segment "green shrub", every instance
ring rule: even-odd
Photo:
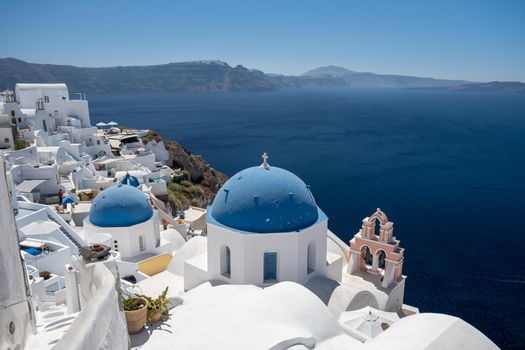
[[[145,144],[152,140],[156,140],[154,141],[159,142],[162,140],[161,136],[156,133],[157,132],[151,131],[150,131],[147,135],[142,138],[142,142]]]

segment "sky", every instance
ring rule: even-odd
[[[525,0],[442,0],[436,1],[410,0],[325,0],[314,1],[304,0],[212,1],[190,0],[137,0],[33,1],[17,0],[2,5],[3,14],[0,26],[4,43],[0,48],[0,57],[13,57],[35,63],[67,64],[87,67],[160,64],[183,61],[217,59],[270,73],[297,75],[316,67],[330,65],[343,66],[351,70],[479,81],[525,81]]]

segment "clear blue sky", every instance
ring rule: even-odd
[[[88,66],[142,65],[204,59],[218,59],[271,73],[298,74],[315,67],[334,64],[358,71],[467,79],[477,81],[500,80],[525,80],[525,0],[512,1],[456,0],[422,1],[328,0],[310,1],[306,0],[210,1],[189,0],[183,1],[138,0],[32,1],[17,0],[3,3],[0,25],[3,41],[0,50],[0,57],[13,57],[36,63],[50,63]]]

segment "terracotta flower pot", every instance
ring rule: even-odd
[[[144,325],[146,324],[147,318],[147,300],[141,298],[141,304],[143,305],[140,309],[136,310],[130,311],[125,310],[126,321],[129,334],[130,333],[134,333],[138,332],[143,329]]]

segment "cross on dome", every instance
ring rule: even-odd
[[[262,156],[263,160],[263,163],[261,164],[261,168],[268,169],[269,169],[270,166],[268,162],[267,161],[269,157],[265,151]]]

